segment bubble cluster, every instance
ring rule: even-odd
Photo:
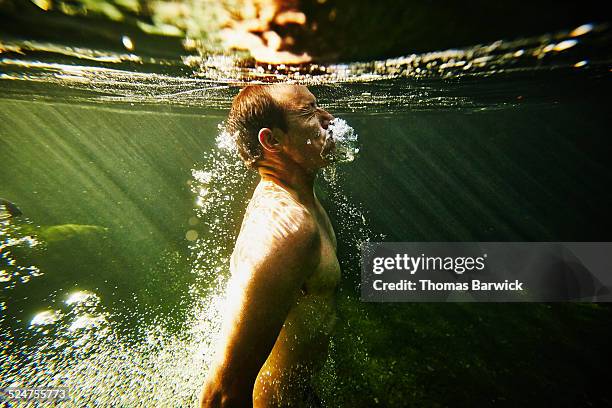
[[[320,156],[332,162],[350,162],[354,161],[360,149],[357,146],[358,136],[353,128],[344,120],[340,118],[334,118],[328,126],[325,142]]]
[[[27,250],[38,253],[44,251],[44,247],[33,232],[31,222],[27,220],[22,223],[18,224],[13,223],[10,218],[0,221],[0,290],[12,289],[19,285],[28,283],[31,279],[44,275],[37,265],[27,264],[23,264],[15,257],[14,252],[21,250]]]

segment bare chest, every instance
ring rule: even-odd
[[[323,212],[318,218],[320,240],[321,244],[320,249],[320,261],[318,265],[304,285],[307,293],[314,294],[330,294],[334,292],[340,280],[341,272],[339,263],[336,252],[336,241],[333,229],[326,214]]]

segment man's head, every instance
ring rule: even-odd
[[[255,85],[246,87],[235,97],[227,122],[227,131],[236,136],[238,152],[248,167],[257,168],[263,160],[273,158],[277,162],[289,161],[300,166],[307,171],[313,171],[329,163],[321,155],[322,149],[334,148],[332,143],[325,146],[326,130],[333,116],[317,106],[316,99],[305,86],[284,84],[276,85]]]

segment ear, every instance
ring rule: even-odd
[[[267,128],[261,128],[258,134],[258,140],[264,149],[270,152],[279,152],[281,149],[281,144],[278,138],[274,134],[271,129]]]

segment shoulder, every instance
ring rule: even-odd
[[[296,201],[286,192],[278,188],[266,188],[254,194],[245,214],[240,234],[249,235],[254,234],[280,242],[287,240],[307,241],[314,238],[318,235],[318,225],[314,217],[307,208]]]
[[[253,266],[257,264],[282,262],[287,267],[293,264],[313,267],[318,258],[320,239],[318,225],[312,214],[303,206],[291,199],[280,195],[270,197],[263,194],[262,196],[254,197],[254,201],[250,204],[244,219],[237,242],[234,255],[237,261],[248,266]]]

